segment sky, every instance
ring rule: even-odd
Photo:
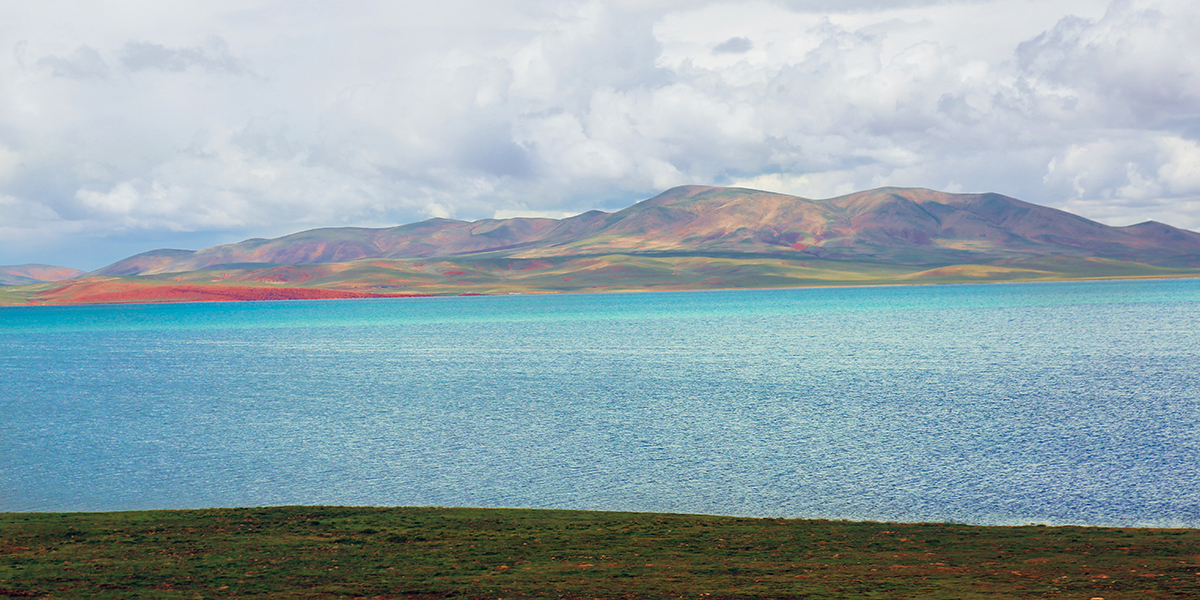
[[[563,217],[593,209],[613,211],[681,184],[741,186],[820,199],[883,186],[923,187],[952,192],[996,192],[1118,226],[1153,220],[1200,230],[1200,11],[1196,0],[911,0],[641,1],[445,0],[438,2],[234,0],[41,0],[0,6],[0,264],[47,263],[91,270],[156,247],[190,249],[329,226],[384,227],[432,218]]]

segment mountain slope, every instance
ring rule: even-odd
[[[488,219],[470,222],[438,218],[392,228],[331,228],[306,231],[274,239],[256,239],[194,251],[165,249],[139,254],[77,279],[0,287],[0,304],[59,304],[386,297],[426,295],[672,290],[1061,280],[1065,279],[1200,276],[1200,234],[1153,222],[1114,228],[1065,212],[994,194],[951,194],[922,189],[882,188],[821,201],[748,189],[686,186],[675,188],[615,213],[593,211],[565,219]]]
[[[952,194],[923,189],[885,188],[821,200],[736,188],[682,186],[612,214],[593,211],[565,219],[490,219],[468,222],[440,218],[386,229],[344,228],[315,229],[271,240],[257,239],[195,251],[160,250],[138,255],[96,271],[92,275],[149,275],[186,272],[216,267],[329,264],[369,259],[420,259],[464,257],[506,257],[525,259],[613,254],[678,255],[766,255],[935,267],[1044,257],[1097,258],[1176,268],[1200,267],[1200,234],[1152,222],[1114,228],[1066,212],[994,194]]]
[[[40,264],[25,264],[23,265],[0,266],[0,286],[19,285],[61,281],[81,276],[86,272],[66,267]]]

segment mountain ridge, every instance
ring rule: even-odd
[[[1152,221],[1121,227],[1109,226],[1063,211],[993,193],[955,194],[920,188],[882,188],[818,200],[744,188],[679,186],[615,212],[590,211],[562,219],[536,218],[461,220],[438,218],[386,228],[337,227],[307,230],[273,239],[255,238],[199,250],[160,249],[134,255],[76,279],[0,288],[0,304],[38,304],[328,298],[469,294],[673,290],[1025,281],[1111,278],[1200,276],[1200,234]]]
[[[994,194],[952,194],[920,188],[882,188],[821,200],[741,188],[679,186],[614,213],[591,211],[563,219],[533,218],[485,219],[474,221],[434,219],[388,228],[318,228],[272,239],[257,238],[195,251],[157,250],[139,254],[90,273],[94,275],[152,275],[190,271],[219,265],[257,263],[275,265],[323,264],[368,259],[443,258],[502,253],[521,259],[568,255],[675,251],[789,254],[794,252],[839,259],[894,260],[897,254],[883,249],[922,249],[928,256],[905,264],[950,264],[964,260],[996,260],[1037,255],[1092,256],[1179,267],[1200,261],[1200,234],[1151,221],[1123,227],[1107,226],[1064,211]]]

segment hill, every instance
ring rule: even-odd
[[[29,284],[60,281],[74,278],[85,275],[85,271],[64,267],[40,264],[23,264],[25,265],[0,266],[0,286]]]
[[[177,299],[179,286],[269,287],[280,290],[272,298],[321,290],[367,294],[490,293],[712,288],[1180,276],[1200,275],[1200,234],[1152,221],[1126,227],[1111,227],[1069,213],[996,194],[953,194],[924,189],[884,188],[821,200],[740,188],[680,186],[615,213],[592,211],[564,219],[513,218],[472,221],[435,219],[389,228],[321,228],[272,239],[256,239],[198,250],[157,250],[137,255],[94,272],[80,282],[7,294],[10,302],[49,303],[119,301],[123,286],[140,285],[135,301],[154,300],[146,285],[157,285],[163,299]],[[103,287],[103,296],[87,291]]]
[[[956,263],[1049,256],[1094,257],[1164,266],[1193,266],[1200,261],[1200,234],[1153,222],[1126,227],[1111,227],[1067,213],[995,194],[952,194],[920,189],[883,188],[822,201],[747,189],[682,186],[610,215],[596,210],[562,220],[521,218],[467,222],[439,218],[387,229],[341,228],[315,229],[271,240],[257,239],[195,251],[159,250],[135,256],[98,271],[94,275],[142,275],[191,271],[222,265],[284,265],[337,263],[366,259],[444,258],[477,255],[500,255],[520,259],[607,254],[772,254],[943,266]]]

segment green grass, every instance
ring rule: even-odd
[[[945,524],[898,524],[764,519],[658,514],[492,509],[278,507],[266,508],[100,513],[0,514],[0,597],[61,598],[800,598],[948,599],[998,598],[1200,598],[1200,530],[1057,527],[985,527]]]

